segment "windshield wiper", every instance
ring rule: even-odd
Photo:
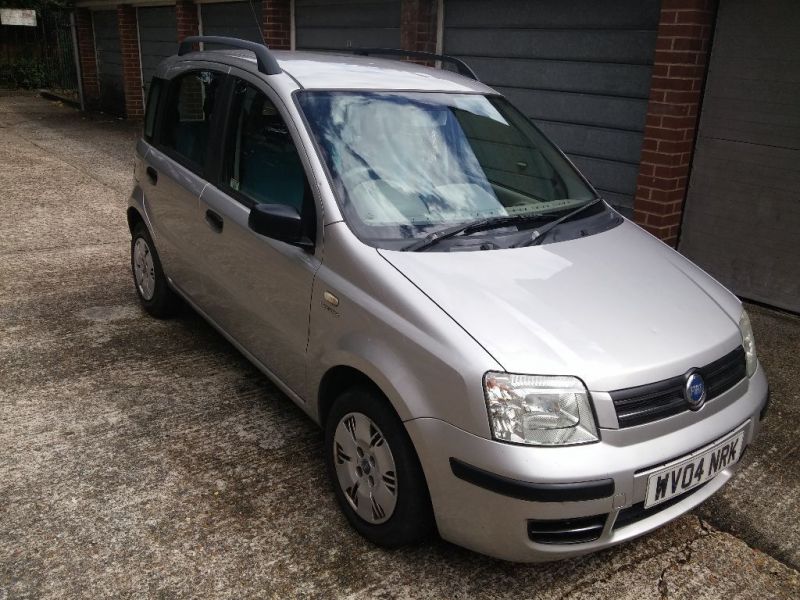
[[[446,228],[433,232],[427,236],[408,245],[402,248],[403,251],[420,251],[425,250],[435,245],[444,240],[449,239],[461,234],[467,234],[496,228],[508,225],[531,221],[535,221],[542,220],[543,215],[538,214],[536,215],[524,215],[502,216],[484,218]]]
[[[602,201],[601,197],[596,199],[585,204],[574,210],[569,212],[554,220],[549,222],[540,229],[534,230],[532,238],[522,243],[518,244],[512,247],[525,247],[539,245],[544,239],[549,232],[562,223],[574,217],[588,208],[597,204]]]

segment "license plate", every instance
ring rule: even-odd
[[[655,472],[648,477],[647,492],[644,509],[661,503],[686,492],[702,484],[711,479],[724,469],[738,462],[743,448],[745,432],[741,431],[732,437],[699,454],[690,457],[678,463]]]

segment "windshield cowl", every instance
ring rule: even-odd
[[[562,222],[563,213],[554,217],[498,223],[496,227],[482,226],[473,231],[466,227],[467,231],[437,238],[431,241],[424,238],[408,244],[384,242],[384,248],[409,252],[456,252],[513,249],[568,241],[583,238],[607,231],[621,224],[624,220],[622,216],[604,202],[599,201],[596,205],[592,203],[585,204],[581,212]]]

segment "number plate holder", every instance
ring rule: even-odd
[[[692,455],[655,472],[648,476],[647,491],[644,504],[645,509],[655,506],[670,499],[685,493],[715,477],[720,472],[738,462],[744,448],[744,430],[742,429],[731,436],[707,449]]]

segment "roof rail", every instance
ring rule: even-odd
[[[265,44],[258,43],[230,37],[216,36],[191,36],[184,39],[179,46],[178,55],[181,56],[194,51],[193,45],[201,43],[217,44],[251,51],[255,54],[258,70],[265,75],[271,75],[280,74],[282,70],[274,56]]]
[[[426,59],[452,63],[456,68],[458,73],[475,80],[480,81],[474,71],[462,60],[452,56],[427,52],[385,48],[354,48],[350,51],[357,55],[365,56],[382,54],[383,55]]]

